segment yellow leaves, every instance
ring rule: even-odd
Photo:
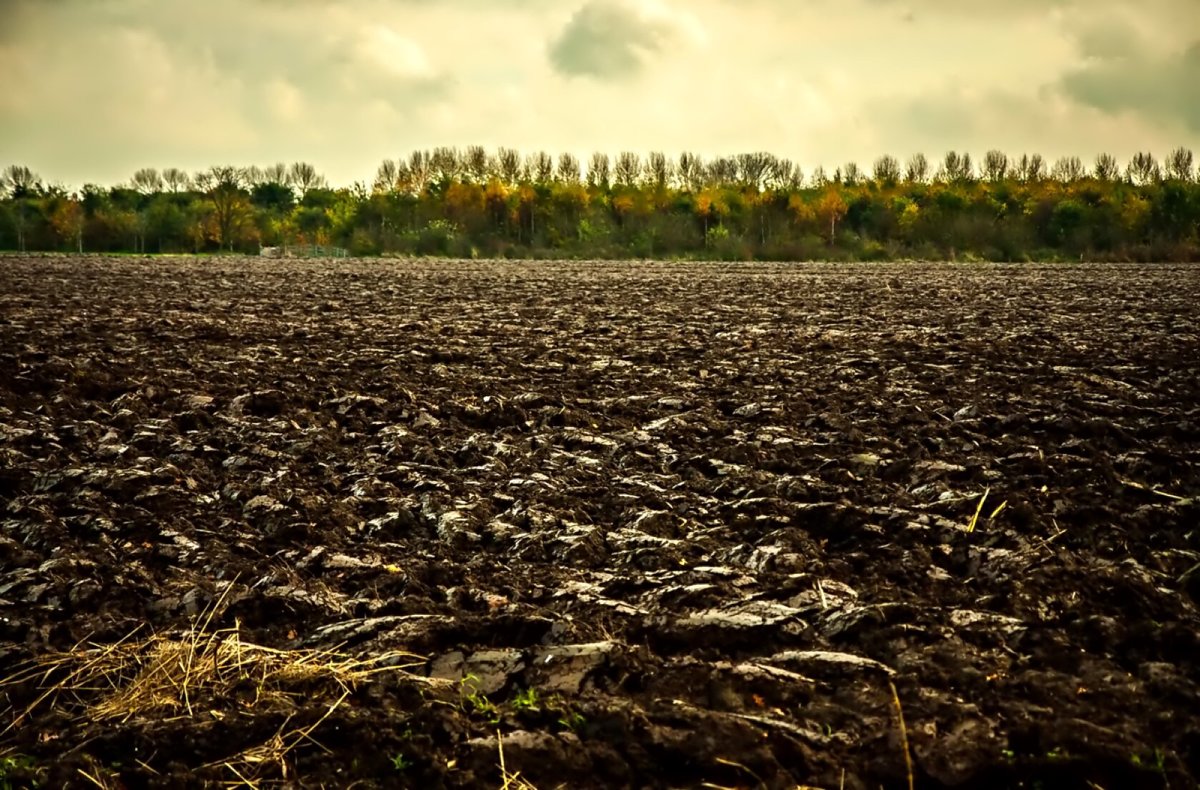
[[[618,215],[623,216],[627,215],[634,207],[634,201],[633,197],[627,194],[623,194],[612,197],[612,205],[613,209]]]
[[[812,206],[799,194],[795,194],[789,195],[788,204],[788,209],[796,223],[800,225],[807,225],[812,223],[816,218],[816,214]]]
[[[848,207],[841,195],[840,190],[833,188],[829,188],[822,194],[817,203],[817,213],[824,219],[829,219],[840,220],[848,212]]]
[[[1136,232],[1144,226],[1149,217],[1151,209],[1151,202],[1146,198],[1137,194],[1130,194],[1123,203],[1120,210],[1122,222],[1126,229]]]
[[[509,192],[508,187],[497,179],[492,178],[487,184],[484,190],[485,199],[490,203],[497,201],[503,202],[507,199]]]
[[[702,216],[713,217],[722,216],[728,212],[728,207],[720,194],[714,190],[705,190],[696,195],[696,209],[698,214]]]
[[[586,207],[589,201],[589,197],[587,191],[581,184],[573,183],[559,185],[556,190],[558,200],[565,206],[578,210]]]
[[[774,198],[773,192],[768,189],[760,190],[756,188],[742,190],[742,199],[746,205],[753,207],[761,207],[769,205]]]
[[[829,227],[829,242],[833,242],[836,232],[836,225],[847,213],[848,207],[839,189],[831,186],[825,190],[817,202],[816,211],[823,223],[827,223]]]
[[[485,193],[477,185],[464,183],[456,181],[449,185],[445,194],[445,201],[448,215],[455,217],[460,217],[473,212],[482,212],[485,204]]]
[[[72,199],[65,199],[58,202],[51,214],[50,218],[51,224],[57,234],[64,239],[70,239],[82,229],[84,214],[82,206],[76,201]]]

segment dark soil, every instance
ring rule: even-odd
[[[1200,760],[1200,269],[1181,266],[882,266],[83,259],[0,259],[0,663],[5,675],[46,654],[141,633],[178,634],[216,606],[212,629],[240,626],[242,639],[278,649],[328,648],[359,657],[406,649],[422,661],[356,686],[340,705],[322,689],[285,701],[207,700],[205,708],[91,721],[87,696],[39,706],[0,738],[0,782],[57,786],[181,786],[237,780],[226,763],[287,727],[318,725],[279,762],[264,761],[246,779],[306,786],[500,787],[498,732],[507,768],[539,787],[905,787],[909,783],[893,684],[903,713],[917,787],[1196,787]],[[38,680],[0,687],[1,729],[37,698]]]

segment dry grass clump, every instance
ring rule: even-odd
[[[84,646],[38,657],[31,665],[0,682],[2,687],[36,680],[43,693],[8,726],[16,726],[37,708],[47,705],[94,720],[126,720],[139,716],[195,716],[198,701],[241,699],[246,707],[287,701],[297,696],[297,687],[303,686],[307,695],[320,686],[348,693],[357,685],[379,672],[398,669],[398,662],[415,658],[407,653],[387,653],[364,659],[350,658],[331,651],[275,649],[243,641],[238,627],[210,632],[192,631],[179,636],[153,636],[139,641],[132,636],[111,645]]]
[[[315,702],[328,705],[317,722],[289,730],[290,716],[271,739],[216,765],[227,767],[241,783],[252,784],[260,769],[273,764],[287,777],[286,755],[304,740],[313,741],[312,732],[341,705],[359,684],[382,672],[401,671],[416,664],[421,659],[409,653],[389,652],[361,659],[326,650],[281,650],[243,641],[239,626],[211,631],[209,627],[220,601],[182,634],[139,637],[136,631],[116,643],[104,645],[82,644],[70,650],[40,656],[8,677],[0,678],[0,688],[34,685],[38,693],[34,701],[16,712],[0,735],[9,733],[40,710],[60,711],[77,720],[124,722],[135,719],[163,721],[201,716],[221,719],[232,709],[240,712],[295,710]]]
[[[40,656],[24,669],[0,681],[0,688],[35,681],[43,693],[4,730],[17,726],[36,709],[46,705],[94,720],[126,720],[140,716],[194,716],[199,702],[241,699],[243,709],[289,701],[302,694],[311,699],[315,689],[325,688],[327,695],[345,694],[377,673],[411,667],[419,657],[394,651],[360,659],[325,650],[281,650],[243,641],[238,625],[228,629],[209,631],[203,626],[176,636],[156,635],[136,640],[136,632],[115,644],[80,646],[66,651]]]

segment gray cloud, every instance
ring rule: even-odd
[[[1109,114],[1133,113],[1182,124],[1194,132],[1200,132],[1200,40],[1180,52],[1159,55],[1122,50],[1117,56],[1093,60],[1063,76],[1057,85],[1065,95],[1082,104]]]
[[[550,47],[548,58],[555,69],[567,76],[587,76],[605,79],[622,79],[635,75],[647,66],[653,56],[678,43],[685,34],[686,21],[681,17],[674,17],[669,7],[648,3],[639,3],[623,0],[592,0],[577,11]]]
[[[1115,20],[1111,20],[1092,24],[1082,29],[1078,35],[1078,44],[1081,54],[1088,58],[1108,60],[1132,57],[1143,51],[1145,43],[1136,32],[1127,25],[1121,24]]]

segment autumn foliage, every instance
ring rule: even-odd
[[[128,184],[109,187],[87,185],[75,192],[44,183],[26,167],[8,167],[0,182],[0,248],[100,252],[253,252],[261,246],[336,244],[360,255],[393,254],[548,257],[682,257],[740,259],[1023,259],[1175,260],[1200,258],[1200,188],[1190,152],[1179,148],[1161,162],[1149,154],[1136,154],[1123,170],[1112,156],[1101,154],[1090,168],[1073,156],[1048,164],[1036,154],[1013,158],[991,150],[976,164],[970,155],[951,152],[935,167],[921,154],[904,164],[894,157],[880,157],[869,175],[854,164],[806,175],[790,161],[761,153],[705,160],[687,152],[674,161],[661,154],[592,155],[586,169],[571,154],[523,156],[509,148],[490,153],[475,146],[464,150],[441,148],[382,163],[372,184],[332,189],[308,163],[245,168],[215,167],[192,176],[177,170],[140,169]]]

